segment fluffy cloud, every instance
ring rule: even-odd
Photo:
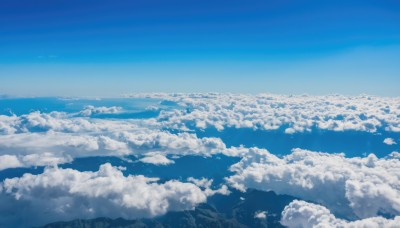
[[[298,132],[311,131],[315,128],[338,131],[347,130],[353,130],[374,132],[380,129],[391,131],[400,131],[400,114],[398,98],[386,98],[362,96],[357,97],[329,96],[318,97],[310,96],[248,95],[218,94],[151,94],[147,97],[161,98],[179,103],[181,108],[161,111],[159,117],[142,120],[127,119],[123,120],[90,118],[91,114],[110,113],[117,113],[123,110],[119,107],[100,107],[88,106],[80,112],[76,113],[52,112],[48,113],[34,112],[19,116],[8,116],[0,115],[0,155],[8,155],[17,156],[21,163],[21,157],[28,155],[46,153],[48,157],[53,157],[60,162],[69,161],[77,157],[98,156],[118,156],[135,155],[141,158],[147,153],[158,152],[164,157],[170,154],[185,155],[192,154],[204,156],[209,156],[216,153],[223,153],[230,156],[240,156],[246,153],[247,149],[239,148],[226,148],[225,144],[218,138],[198,138],[195,134],[188,132],[189,128],[201,128],[214,127],[222,131],[225,127],[248,128],[270,130],[279,129],[290,135]],[[179,133],[172,133],[164,129],[180,129]],[[22,162],[23,167],[27,164]]]
[[[173,134],[168,132],[162,131],[149,131],[139,132],[123,132],[119,133],[117,137],[124,141],[128,143],[131,148],[138,153],[143,153],[140,151],[163,150],[168,150],[168,154],[175,154],[182,155],[195,154],[208,156],[217,153],[222,152],[226,147],[222,140],[218,138],[198,138],[195,134],[183,133]]]
[[[336,218],[328,209],[322,206],[302,201],[295,200],[286,207],[282,213],[281,224],[290,228],[306,228],[313,227],[317,228],[330,227],[350,227],[354,228],[381,227],[397,227],[400,223],[400,216],[397,216],[393,219],[386,219],[382,217],[373,217],[365,219],[353,221],[348,221],[341,219]]]
[[[226,185],[222,185],[219,189],[213,190],[212,189],[213,179],[205,179],[207,178],[198,179],[191,177],[190,177],[186,180],[193,183],[197,186],[205,190],[203,191],[209,196],[216,194],[229,195],[230,193],[227,186]]]
[[[265,211],[259,211],[255,212],[254,218],[261,219],[266,219],[267,217],[267,212]]]
[[[144,163],[147,163],[157,165],[166,165],[173,164],[174,162],[174,161],[169,159],[162,154],[154,152],[150,152],[152,153],[148,153],[142,158],[138,160]]]
[[[393,145],[397,144],[393,138],[385,138],[383,142],[385,144],[389,145]]]
[[[199,138],[194,134],[184,132],[175,134],[166,131],[144,121],[97,119],[78,117],[74,114],[68,114],[60,112],[43,113],[33,112],[22,116],[0,116],[0,155],[9,155],[16,156],[19,166],[38,165],[45,164],[40,158],[46,157],[47,163],[53,162],[57,164],[70,161],[77,157],[102,156],[119,156],[134,155],[140,157],[153,152],[157,152],[159,158],[168,154],[174,154],[183,155],[192,154],[204,156],[209,156],[213,154],[223,152],[226,148],[225,144],[218,138]],[[142,161],[156,161],[148,156]],[[22,162],[24,156],[28,156],[29,162]],[[13,166],[0,166],[0,169],[8,168]]]
[[[121,113],[123,109],[122,108],[122,107],[113,106],[111,107],[103,107],[105,106],[100,107],[96,107],[89,105],[90,106],[86,106],[79,114],[83,116],[90,116],[98,114],[114,114]]]
[[[51,132],[37,133],[24,133],[9,135],[0,135],[0,154],[12,154],[19,162],[19,167],[54,165],[69,162],[77,157],[100,156],[123,156],[129,154],[130,151],[127,145],[116,141],[104,136],[93,136],[72,134],[49,131]],[[0,167],[1,170],[7,167]]]
[[[2,218],[0,218],[0,226],[7,224],[16,224],[20,221],[26,221],[25,225],[39,225],[53,221],[68,220],[76,218],[91,218],[104,216],[113,218],[122,217],[129,219],[162,215],[171,210],[179,210],[192,209],[199,203],[206,202],[207,196],[217,193],[223,192],[223,190],[211,190],[208,185],[204,191],[195,184],[171,180],[164,183],[157,183],[157,179],[140,176],[124,176],[120,167],[114,167],[107,163],[101,166],[97,172],[81,172],[72,169],[46,168],[43,173],[38,175],[26,174],[19,178],[6,179],[0,186],[0,198],[8,202],[0,207]]]
[[[179,103],[185,110],[162,111],[158,119],[163,125],[174,128],[185,129],[189,127],[195,127],[203,129],[209,127],[214,127],[220,131],[227,127],[261,129],[266,130],[274,130],[282,128],[289,134],[311,131],[315,128],[319,129],[337,131],[354,130],[358,131],[375,132],[379,129],[396,132],[400,132],[400,98],[388,98],[369,96],[362,96],[352,97],[336,95],[326,96],[309,96],[305,95],[293,96],[263,94],[255,95],[231,94],[220,94],[211,93],[207,94],[158,94],[132,95],[136,97],[146,97],[161,98]]]
[[[342,154],[330,154],[297,149],[293,150],[292,154],[279,158],[265,150],[251,149],[240,162],[230,167],[236,174],[226,179],[232,186],[243,191],[248,188],[254,188],[268,191],[272,190],[280,194],[286,194],[320,203],[326,206],[334,212],[351,217],[365,218],[377,215],[381,212],[396,215],[400,215],[400,161],[393,157],[378,159],[372,154],[364,158],[347,158]]]
[[[20,161],[17,156],[13,155],[3,155],[1,156],[0,157],[0,170],[7,169],[7,168],[11,168],[22,167],[23,165]]]

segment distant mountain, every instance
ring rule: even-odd
[[[56,222],[44,226],[44,228],[107,228],[111,227],[126,228],[173,228],[177,227],[186,228],[196,227],[231,228],[238,228],[253,227],[257,228],[268,227],[282,227],[280,222],[281,213],[286,205],[296,198],[285,195],[277,195],[273,192],[266,192],[255,190],[249,190],[245,193],[237,191],[233,191],[229,196],[217,195],[210,197],[207,203],[198,205],[194,210],[189,210],[178,212],[169,212],[163,216],[152,219],[127,220],[120,218],[115,219],[105,218],[98,218],[85,220],[81,219],[65,222]],[[261,212],[265,213],[265,218],[256,218],[255,215]]]

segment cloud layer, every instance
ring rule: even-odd
[[[92,218],[104,216],[113,218],[122,217],[129,219],[158,216],[172,210],[179,210],[192,209],[198,204],[206,201],[207,197],[216,193],[228,194],[225,185],[219,190],[211,190],[209,185],[199,185],[171,180],[164,183],[157,183],[157,179],[131,175],[124,176],[121,167],[114,167],[107,163],[100,166],[98,172],[81,172],[72,169],[48,168],[40,175],[25,174],[19,178],[6,179],[0,186],[0,198],[7,203],[0,206],[0,211],[2,215],[0,219],[0,226],[14,224],[24,220],[21,224],[38,225],[47,223],[52,221],[69,220],[76,218]]]
[[[323,225],[358,226],[364,224],[391,224],[399,219],[389,220],[377,216],[382,213],[395,216],[400,214],[400,155],[395,151],[387,157],[379,159],[373,154],[366,157],[346,158],[345,154],[332,154],[296,149],[289,155],[279,157],[259,148],[227,147],[221,139],[213,137],[198,137],[192,130],[212,127],[221,130],[231,127],[281,131],[290,134],[308,132],[316,130],[378,132],[400,132],[400,98],[385,98],[366,96],[351,97],[339,96],[304,96],[209,94],[152,94],[148,96],[180,103],[176,110],[163,110],[158,117],[138,120],[132,119],[100,119],[91,118],[97,114],[113,114],[124,112],[122,107],[100,107],[88,106],[78,113],[52,112],[48,113],[34,112],[18,116],[0,115],[0,170],[19,167],[48,166],[41,175],[26,174],[18,178],[6,179],[0,186],[0,215],[0,226],[19,223],[37,225],[53,221],[105,216],[131,218],[160,216],[168,211],[191,209],[212,194],[229,194],[226,185],[216,190],[211,189],[212,180],[189,178],[186,183],[173,180],[163,182],[142,176],[123,176],[123,168],[104,163],[97,172],[82,172],[72,169],[57,168],[57,164],[69,162],[78,157],[105,156],[136,156],[139,162],[161,165],[174,164],[172,157],[189,155],[210,156],[218,153],[242,157],[241,161],[230,168],[235,173],[225,179],[231,186],[243,191],[252,188],[290,195],[318,203],[324,206],[294,200],[283,212],[282,223],[287,225],[302,224],[306,227],[313,225]],[[260,219],[267,218],[267,212],[259,211],[253,216]],[[383,143],[393,146],[397,141],[387,137]],[[350,222],[336,218],[333,214],[343,216],[350,220],[358,220]],[[45,216],[37,216],[38,211]]]
[[[213,154],[223,152],[226,148],[225,144],[218,138],[199,138],[194,134],[185,132],[174,134],[154,126],[143,121],[98,119],[79,117],[60,112],[45,113],[34,112],[19,116],[0,116],[0,156],[7,156],[3,159],[14,159],[10,165],[0,164],[0,170],[5,168],[29,166],[52,165],[68,162],[77,157],[104,156],[122,156],[133,155],[141,157],[147,154],[156,152],[162,156],[169,154],[209,156]],[[150,161],[146,157],[143,161]]]
[[[162,111],[158,119],[164,125],[169,127],[183,129],[195,127],[202,129],[212,127],[221,130],[227,127],[260,129],[265,130],[274,130],[282,128],[288,134],[311,131],[315,128],[323,130],[342,131],[348,130],[374,132],[380,129],[391,132],[400,132],[400,98],[388,98],[369,96],[361,96],[353,97],[337,95],[325,96],[311,96],[305,95],[293,96],[262,94],[256,95],[230,94],[222,94],[211,93],[207,94],[153,94],[131,95],[135,97],[146,97],[161,98],[179,103],[185,110]]]
[[[336,218],[328,209],[322,206],[302,201],[295,200],[286,207],[282,213],[281,224],[290,228],[308,228],[312,227],[316,228],[335,227],[349,227],[356,228],[379,227],[384,227],[393,228],[397,227],[400,223],[400,216],[396,216],[395,218],[391,219],[387,219],[379,216],[353,221],[348,221],[341,219]]]
[[[394,215],[400,215],[400,161],[396,158],[391,157],[379,159],[372,154],[364,158],[347,158],[342,154],[330,154],[297,149],[293,150],[292,154],[279,158],[265,150],[251,149],[240,162],[230,167],[236,174],[226,179],[231,186],[241,190],[252,188],[268,191],[272,190],[279,194],[286,194],[320,203],[336,213],[349,216],[349,218],[366,218],[376,216],[381,212]]]

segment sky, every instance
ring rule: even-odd
[[[218,92],[251,93],[267,92],[286,94],[322,94],[339,93],[348,95],[369,94],[387,96],[400,96],[400,63],[400,2],[393,0],[322,1],[318,0],[292,1],[251,0],[247,1],[195,0],[172,0],[168,1],[150,0],[116,0],[112,1],[96,0],[0,0],[0,94],[20,96],[116,96],[127,93],[142,92]]]

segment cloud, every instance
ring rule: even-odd
[[[394,151],[388,155],[389,158],[396,159],[400,159],[400,153],[396,151]]]
[[[342,154],[331,154],[298,149],[294,149],[292,153],[281,158],[275,156],[264,150],[254,148],[238,163],[230,167],[236,174],[225,179],[232,186],[243,191],[249,188],[254,188],[267,191],[274,191],[279,194],[286,194],[320,203],[334,212],[351,217],[365,218],[375,216],[381,212],[394,215],[400,215],[400,172],[400,160],[393,157],[378,159],[373,153],[364,158],[347,158]]]
[[[1,156],[0,157],[0,170],[7,169],[7,168],[11,168],[22,167],[23,165],[20,161],[17,156],[13,155],[3,155]]]
[[[153,124],[146,123],[146,121],[103,119],[97,119],[82,117],[78,117],[74,114],[69,114],[61,112],[42,113],[38,112],[33,112],[28,114],[19,116],[0,116],[0,155],[11,155],[16,156],[23,166],[30,164],[35,166],[43,164],[39,159],[33,159],[34,155],[38,157],[44,156],[53,158],[54,163],[68,162],[77,157],[104,156],[122,156],[133,155],[141,157],[146,154],[156,152],[164,157],[169,154],[210,156],[210,155],[223,152],[226,148],[225,144],[219,138],[198,138],[195,134],[184,132],[175,134],[161,129]],[[31,154],[31,162],[22,162],[21,158]],[[150,161],[148,157],[143,161]]]
[[[88,106],[87,106],[81,111],[78,113],[82,116],[90,116],[98,114],[114,114],[121,113],[123,109],[122,108],[122,107],[113,106],[111,107],[107,107],[101,106],[102,107],[97,107],[90,105]]]
[[[229,195],[230,193],[227,186],[226,185],[222,185],[219,189],[214,190],[211,188],[213,183],[213,179],[209,179],[205,178],[198,179],[191,177],[190,177],[186,180],[189,182],[191,182],[203,190],[207,196],[211,196],[216,194]]]
[[[255,212],[254,218],[261,219],[266,219],[267,217],[267,212],[265,211],[259,211]]]
[[[383,142],[385,144],[389,145],[393,145],[397,144],[393,138],[385,138]]]
[[[169,154],[188,155],[196,155],[210,156],[210,155],[222,152],[226,147],[222,140],[218,138],[198,138],[195,134],[185,133],[187,132],[182,133],[174,134],[164,131],[152,131],[149,130],[141,132],[122,132],[117,135],[122,140],[128,143],[131,148],[138,153],[143,153],[140,151],[149,151],[154,150],[158,151],[163,150],[168,150],[167,153]]]
[[[51,153],[47,153],[45,152],[43,153],[31,154],[23,156],[19,155],[18,156],[14,155],[0,155],[0,171],[5,169],[14,168],[26,167],[37,166],[53,166],[59,164],[70,162],[73,160],[70,156],[57,156]]]
[[[14,134],[17,130],[13,127],[15,120],[16,122],[17,117],[15,116],[10,116],[0,115],[0,134]]]
[[[176,102],[182,106],[184,110],[161,111],[158,121],[164,126],[179,129],[196,128],[203,129],[211,127],[221,130],[227,127],[272,130],[282,129],[289,134],[301,132],[309,132],[315,129],[338,131],[346,131],[351,130],[355,131],[376,132],[380,130],[395,132],[400,132],[400,117],[399,98],[389,98],[370,96],[358,96],[354,97],[337,95],[323,96],[312,96],[304,95],[294,96],[263,94],[255,95],[209,93],[207,94],[151,94],[133,95],[133,97],[149,97],[168,100]]]
[[[138,160],[144,163],[147,163],[157,165],[166,165],[173,164],[174,162],[174,161],[169,159],[162,154],[158,153],[156,153],[152,152],[145,155],[146,156]]]
[[[400,216],[396,216],[396,217],[392,219],[388,219],[381,217],[373,217],[360,220],[352,221],[348,221],[341,219],[336,218],[328,209],[322,206],[315,204],[310,203],[303,201],[295,200],[285,207],[284,211],[282,213],[281,224],[290,228],[306,228],[313,227],[317,228],[330,227],[350,227],[355,228],[360,227],[398,227],[398,224],[400,224]]]
[[[75,113],[53,112],[47,113],[33,112],[19,116],[8,116],[0,115],[0,155],[14,155],[18,157],[34,154],[46,153],[62,162],[78,157],[99,156],[122,156],[133,155],[141,157],[148,153],[157,152],[163,156],[172,155],[193,155],[208,156],[218,153],[223,153],[230,156],[241,156],[248,151],[243,148],[227,148],[221,139],[210,137],[200,138],[187,130],[191,128],[205,129],[212,126],[222,131],[225,127],[248,128],[270,130],[284,130],[288,135],[306,131],[311,131],[315,128],[336,131],[352,130],[374,132],[380,129],[388,131],[400,131],[400,110],[398,106],[399,98],[387,98],[366,96],[352,97],[334,95],[330,96],[288,96],[263,94],[255,95],[211,94],[150,94],[149,97],[155,97],[173,101],[179,103],[183,108],[171,110],[163,110],[157,118],[151,118],[144,120],[122,119],[103,119],[89,118],[92,114],[121,112],[122,108],[117,106],[107,107],[88,106],[80,112]],[[170,133],[171,129],[179,129],[178,133]]]
[[[206,201],[207,196],[222,192],[224,190],[212,190],[208,187],[204,190],[192,183],[185,183],[173,180],[162,183],[157,183],[158,178],[148,178],[143,176],[123,175],[121,167],[114,167],[107,163],[100,166],[98,172],[81,172],[72,169],[46,168],[43,173],[38,175],[26,174],[19,178],[6,179],[0,186],[0,199],[7,203],[0,206],[0,211],[2,215],[0,219],[0,226],[21,224],[28,225],[42,225],[49,222],[79,218],[92,218],[105,216],[113,218],[122,217],[128,219],[159,216],[169,211],[192,209],[198,204]],[[18,223],[25,220],[26,223]]]

